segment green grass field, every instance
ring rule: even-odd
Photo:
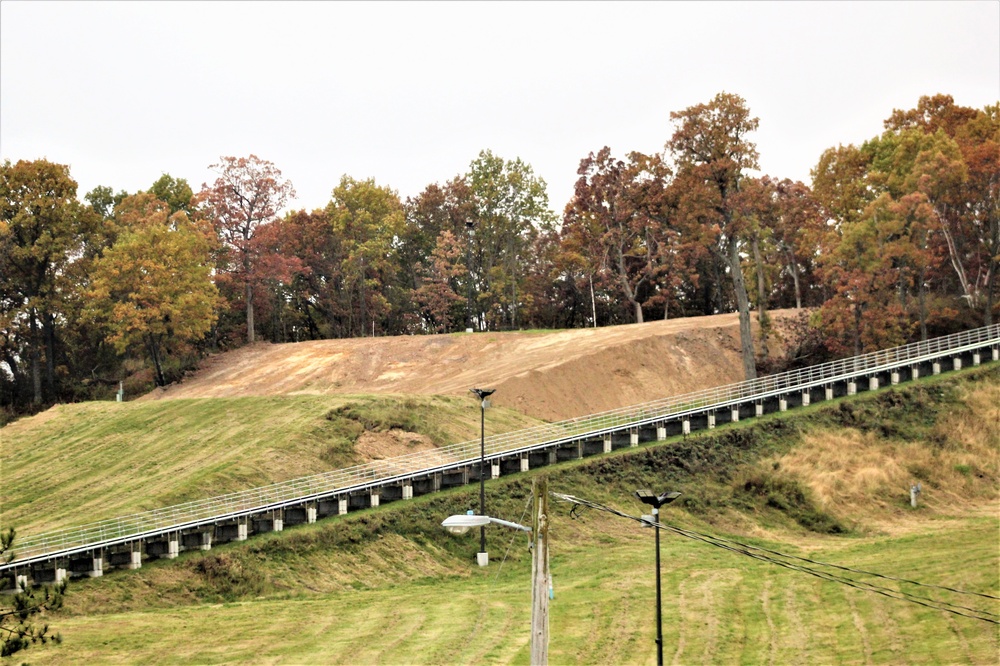
[[[317,396],[211,399],[62,405],[32,419],[26,419],[0,429],[0,466],[3,482],[0,488],[0,526],[15,526],[22,535],[82,524],[350,466],[359,462],[353,447],[363,431],[399,428],[428,436],[437,446],[479,438],[479,409],[476,400],[439,396],[388,396]],[[503,432],[539,423],[512,410],[493,409],[487,433]]]
[[[529,662],[530,559],[524,534],[490,528],[491,566],[475,567],[476,535],[453,536],[438,527],[444,517],[478,505],[478,488],[466,486],[219,547],[71,584],[64,610],[45,619],[65,638],[62,645],[34,647],[17,657],[35,664],[90,663],[438,664],[525,663]],[[682,490],[682,499],[664,510],[664,522],[802,556],[914,580],[1000,596],[1000,368],[994,367],[937,378],[911,386],[767,417],[706,433],[499,479],[487,485],[489,513],[524,523],[532,476],[546,473],[552,491],[585,497],[636,515],[645,508],[630,495],[638,487]],[[665,661],[677,664],[898,664],[996,664],[1000,658],[998,626],[847,587],[669,534],[663,537]],[[653,533],[633,522],[590,509],[571,515],[567,505],[552,503],[551,551],[555,596],[551,606],[550,664],[655,664]],[[998,601],[883,581],[884,586],[1000,614]],[[924,486],[919,509],[909,508],[907,488],[914,478]]]

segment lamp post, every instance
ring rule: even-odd
[[[486,516],[485,499],[485,477],[484,473],[485,465],[485,410],[487,406],[487,398],[495,392],[495,389],[485,389],[473,388],[469,390],[480,398],[481,412],[481,461],[479,470],[480,486],[480,515]],[[486,566],[488,563],[488,555],[486,549],[485,525],[480,525],[480,550],[477,555],[477,559],[480,566]]]
[[[532,491],[535,508],[532,527],[530,527],[484,515],[452,515],[442,522],[442,527],[455,534],[462,534],[477,526],[483,529],[491,523],[531,533],[533,541],[532,550],[532,590],[530,660],[531,666],[545,666],[548,662],[549,624],[548,603],[552,593],[551,580],[549,572],[548,541],[548,502],[547,479],[543,476],[532,481]]]
[[[646,489],[641,489],[634,492],[638,499],[644,503],[652,506],[652,519],[646,521],[655,529],[656,569],[656,612],[657,634],[656,642],[657,646],[657,666],[663,666],[663,650],[661,600],[660,555],[660,549],[659,528],[653,524],[658,522],[659,508],[675,500],[681,493],[676,491],[657,495]]]

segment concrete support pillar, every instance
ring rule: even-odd
[[[857,394],[857,384],[853,381],[849,381],[847,384],[847,395],[852,396]]]
[[[879,380],[877,376],[873,376],[869,378],[869,390],[874,391],[878,390],[879,386]]]
[[[666,427],[662,424],[657,424],[657,441],[662,441],[666,439]],[[687,421],[684,422],[687,423]]]
[[[787,411],[788,406],[787,399],[783,397],[779,399],[779,411],[783,412]]]
[[[370,494],[370,506],[373,508],[379,506],[380,497],[378,492],[374,492]]]
[[[55,571],[55,585],[59,585],[63,581],[68,579],[67,569],[56,566]]]
[[[201,533],[201,542],[199,548],[204,551],[210,550],[212,545],[212,532],[207,531]]]
[[[348,513],[348,500],[345,498],[339,498],[338,501],[338,512],[337,510],[338,515],[344,515]]]
[[[639,433],[636,431],[632,431],[630,434],[630,447],[637,447],[639,443]]]
[[[941,371],[941,366],[939,362],[935,361],[932,365],[932,374],[935,375],[939,375]]]
[[[712,413],[707,416],[708,425],[708,429],[714,429],[716,425],[716,417],[714,413]]]
[[[103,555],[99,553],[93,556],[91,570],[87,574],[88,577],[94,578],[103,576]]]
[[[734,422],[738,422],[740,417],[739,411],[738,407],[735,407],[731,409],[731,421]]]
[[[759,417],[763,415],[763,404],[761,403],[756,403],[755,406],[755,414],[758,418]]]
[[[529,471],[529,459],[527,455],[525,455],[520,458],[520,471],[525,472]]]
[[[920,374],[919,367],[915,365],[911,367],[911,379],[915,380],[919,378]]]
[[[973,355],[973,366],[979,366],[981,362],[980,356],[980,352],[974,352]]]
[[[178,557],[179,553],[179,536],[175,535],[172,538],[168,536],[166,558],[171,559]]]
[[[283,517],[274,517],[272,520],[272,531],[279,532],[283,531]]]
[[[691,430],[691,423],[689,419],[682,419],[682,434],[686,436],[690,434]],[[665,428],[664,431],[665,433]]]
[[[833,388],[829,386],[825,387],[824,392],[825,400],[829,401],[833,399]]]
[[[491,463],[491,479],[498,479],[500,476],[500,466],[499,461]]]
[[[1000,348],[993,348],[992,351],[992,361],[996,361],[1000,360]]]
[[[247,540],[248,536],[248,522],[239,522],[237,525],[237,532],[236,541],[243,541]]]
[[[14,593],[21,593],[25,591],[28,587],[28,575],[19,574],[15,576]]]
[[[306,506],[306,520],[307,524],[311,524],[316,522],[317,518],[317,508],[314,506]]]
[[[612,438],[610,434],[603,435],[603,453],[610,453],[612,450]]]
[[[801,397],[801,402],[802,406],[809,406],[811,398],[810,393],[808,390],[802,392]]]
[[[953,359],[953,368],[956,372],[957,371],[962,369],[962,361],[960,357],[956,357],[954,358]]]
[[[406,500],[413,499],[413,488],[412,484],[407,484],[402,486],[402,499]]]
[[[900,381],[900,376],[898,371],[892,371],[890,377],[890,381],[892,386],[898,385]]]
[[[129,569],[137,569],[141,568],[142,560],[141,554],[141,550],[136,546],[130,553],[130,561],[128,565],[127,565]]]

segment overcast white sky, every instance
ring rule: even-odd
[[[962,105],[979,107],[1000,101],[1000,2],[576,2],[530,3],[49,2],[4,0],[0,5],[0,159],[40,159],[69,164],[82,194],[100,184],[132,192],[149,187],[163,172],[188,179],[194,189],[215,179],[207,167],[223,155],[256,155],[274,162],[299,191],[293,208],[322,208],[343,174],[393,187],[404,198],[465,171],[482,148],[507,159],[522,158],[547,182],[551,206],[559,214],[571,195],[580,159],[608,144],[616,156],[634,150],[659,153],[672,132],[669,113],[708,100],[722,90],[742,95],[761,124],[756,137],[762,172],[806,181],[823,149],[875,137],[893,108],[913,108],[922,94],[949,93]]]

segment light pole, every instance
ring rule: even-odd
[[[480,398],[481,412],[481,462],[479,470],[480,486],[480,515],[486,516],[485,499],[485,410],[487,406],[487,398],[495,392],[495,389],[483,389],[473,388],[469,390]],[[477,560],[480,566],[486,566],[488,563],[488,555],[486,549],[485,525],[480,525],[480,550],[477,556]]]
[[[681,493],[676,491],[657,495],[646,489],[641,489],[634,492],[638,499],[644,503],[652,506],[652,519],[646,521],[655,529],[656,569],[656,612],[657,634],[656,642],[657,646],[657,666],[663,666],[663,650],[661,600],[660,555],[660,549],[659,528],[653,523],[658,523],[659,508],[675,500]]]
[[[530,660],[531,666],[545,666],[548,662],[549,624],[548,604],[552,591],[549,569],[548,544],[548,502],[547,479],[543,475],[532,482],[532,491],[535,507],[532,527],[530,527],[484,515],[453,515],[443,521],[441,525],[454,534],[462,534],[477,526],[483,529],[491,523],[531,533],[533,544],[529,546],[533,552],[532,561],[532,590]]]

